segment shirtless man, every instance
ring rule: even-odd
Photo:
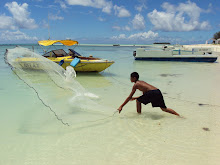
[[[162,111],[166,112],[179,116],[179,114],[170,108],[167,108],[164,102],[164,100],[161,91],[157,88],[143,81],[140,81],[139,78],[139,74],[136,72],[132,72],[131,75],[130,80],[135,83],[130,94],[124,102],[118,109],[119,113],[121,112],[123,107],[130,101],[136,100],[137,111],[140,115],[141,111],[141,103],[145,104],[151,103],[152,105],[152,107],[160,107]],[[138,89],[143,92],[143,95],[139,97],[132,97],[136,91]]]

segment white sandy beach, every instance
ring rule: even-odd
[[[54,165],[66,164],[71,165],[88,165],[92,164],[103,165],[132,165],[136,164],[141,165],[151,164],[156,165],[218,165],[220,160],[220,126],[219,122],[220,110],[219,100],[220,96],[220,90],[218,86],[220,82],[220,66],[219,59],[214,63],[161,62],[143,61],[135,61],[132,54],[136,47],[103,47],[83,46],[78,49],[87,54],[115,61],[113,65],[102,73],[92,74],[77,74],[76,80],[88,91],[100,97],[86,102],[82,100],[76,100],[73,93],[61,89],[49,81],[34,81],[40,92],[40,96],[56,111],[65,122],[69,122],[70,126],[63,125],[49,109],[42,104],[35,92],[20,80],[4,62],[4,52],[7,47],[3,46],[0,50],[1,86],[0,91],[1,109],[0,122],[1,134],[0,141],[1,155],[0,164],[15,165],[37,165],[41,164]],[[135,102],[129,102],[124,108],[121,114],[115,113],[117,109],[129,94],[132,87],[129,77],[132,71],[137,71],[140,75],[140,79],[145,81],[159,88],[162,92],[167,106],[173,109],[186,118],[186,120],[164,112],[157,108],[152,108],[150,104],[143,107],[142,114],[137,115]],[[138,91],[135,96],[142,95]]]

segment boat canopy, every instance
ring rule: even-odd
[[[43,41],[38,41],[39,46],[40,45],[47,46],[53,45],[55,43],[59,42],[66,46],[71,46],[79,43],[77,42],[79,41],[71,40],[41,40]]]

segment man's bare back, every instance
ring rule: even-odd
[[[136,81],[133,87],[133,88],[138,89],[144,93],[145,93],[151,90],[155,90],[159,89],[149,84],[144,81],[139,80],[137,81]]]

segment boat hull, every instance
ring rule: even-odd
[[[161,50],[147,50],[143,48],[137,48],[136,52],[135,50],[133,54],[133,55],[135,58],[135,60],[139,60],[154,61],[173,61],[192,62],[214,62],[217,60],[218,56],[212,54],[212,52],[198,51],[194,51],[180,50],[165,50],[167,49]]]
[[[75,71],[80,72],[100,72],[106,69],[111,66],[114,62],[104,61],[102,62],[82,62],[78,63],[75,67],[73,67]],[[62,66],[65,70],[67,66],[70,66],[70,62],[63,62],[65,63]],[[58,62],[57,64],[59,64]]]
[[[185,62],[215,62],[217,59],[217,57],[136,57],[135,60],[153,61],[170,61]]]
[[[100,72],[111,66],[114,62],[113,61],[103,60],[83,60],[79,63],[74,67],[73,67],[75,71],[80,72]],[[43,70],[45,69],[45,65],[39,63],[39,59],[35,58],[20,58],[16,60],[17,65],[18,65],[25,69]],[[73,59],[64,59],[64,64],[63,62],[62,66],[65,70],[68,65],[69,67],[72,60]],[[53,59],[55,60],[49,59],[52,61],[58,64],[60,63],[61,58],[59,59]]]

